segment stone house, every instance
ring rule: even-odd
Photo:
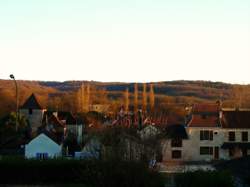
[[[46,110],[41,106],[36,97],[35,94],[32,93],[32,94],[24,103],[20,108],[19,110],[20,114],[25,116],[28,120],[31,127],[32,133],[37,132],[38,128],[42,125],[42,121],[44,113]]]

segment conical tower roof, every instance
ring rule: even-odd
[[[37,100],[36,96],[35,96],[33,92],[32,94],[24,103],[20,108],[23,109],[42,109],[41,105],[39,103]]]

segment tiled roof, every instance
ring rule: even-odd
[[[220,108],[219,104],[215,103],[204,103],[202,104],[195,104],[192,109],[192,113],[215,113],[219,112]]]
[[[222,123],[222,127],[225,128],[250,128],[250,111],[225,111],[223,112]]]
[[[219,117],[215,115],[202,115],[194,114],[194,116],[193,114],[189,123],[188,122],[188,127],[218,127],[220,123],[219,122]]]
[[[42,109],[42,108],[41,106],[37,100],[36,96],[32,93],[32,94],[25,102],[20,108],[23,109]]]

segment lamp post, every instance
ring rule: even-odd
[[[12,75],[11,73],[10,78],[14,80],[15,85],[16,89],[16,127],[15,127],[17,132],[18,128],[19,111],[18,106],[19,106],[18,103],[18,99],[19,101],[18,96],[18,89],[17,82],[13,74]]]

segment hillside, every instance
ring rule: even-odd
[[[223,100],[224,106],[233,106],[239,104],[240,101],[242,107],[250,107],[250,85],[236,85],[219,82],[199,81],[180,81],[172,81],[158,82],[154,83],[154,90],[156,97],[156,105],[162,105],[181,104],[183,105],[192,104],[196,102],[214,102],[219,99]],[[134,83],[128,83],[112,82],[108,83],[91,81],[72,81],[58,82],[36,81],[18,81],[20,97],[20,104],[22,104],[27,97],[33,92],[39,97],[39,99],[45,107],[55,107],[56,103],[53,99],[57,98],[57,106],[60,99],[61,100],[68,101],[68,103],[63,103],[61,108],[65,110],[75,105],[74,97],[75,97],[74,93],[79,89],[82,84],[88,84],[96,90],[105,90],[105,94],[107,94],[108,102],[112,102],[123,103],[124,91],[129,87],[130,98],[133,98],[134,87]],[[1,98],[0,103],[0,115],[1,115],[15,109],[15,87],[12,80],[0,80],[0,94]],[[96,92],[92,92],[93,100],[92,98],[92,103],[101,103],[98,100],[99,96],[94,96]],[[139,93],[139,97],[140,99],[143,84],[138,83]],[[149,91],[149,84],[147,88]],[[103,93],[100,92],[99,95]]]

